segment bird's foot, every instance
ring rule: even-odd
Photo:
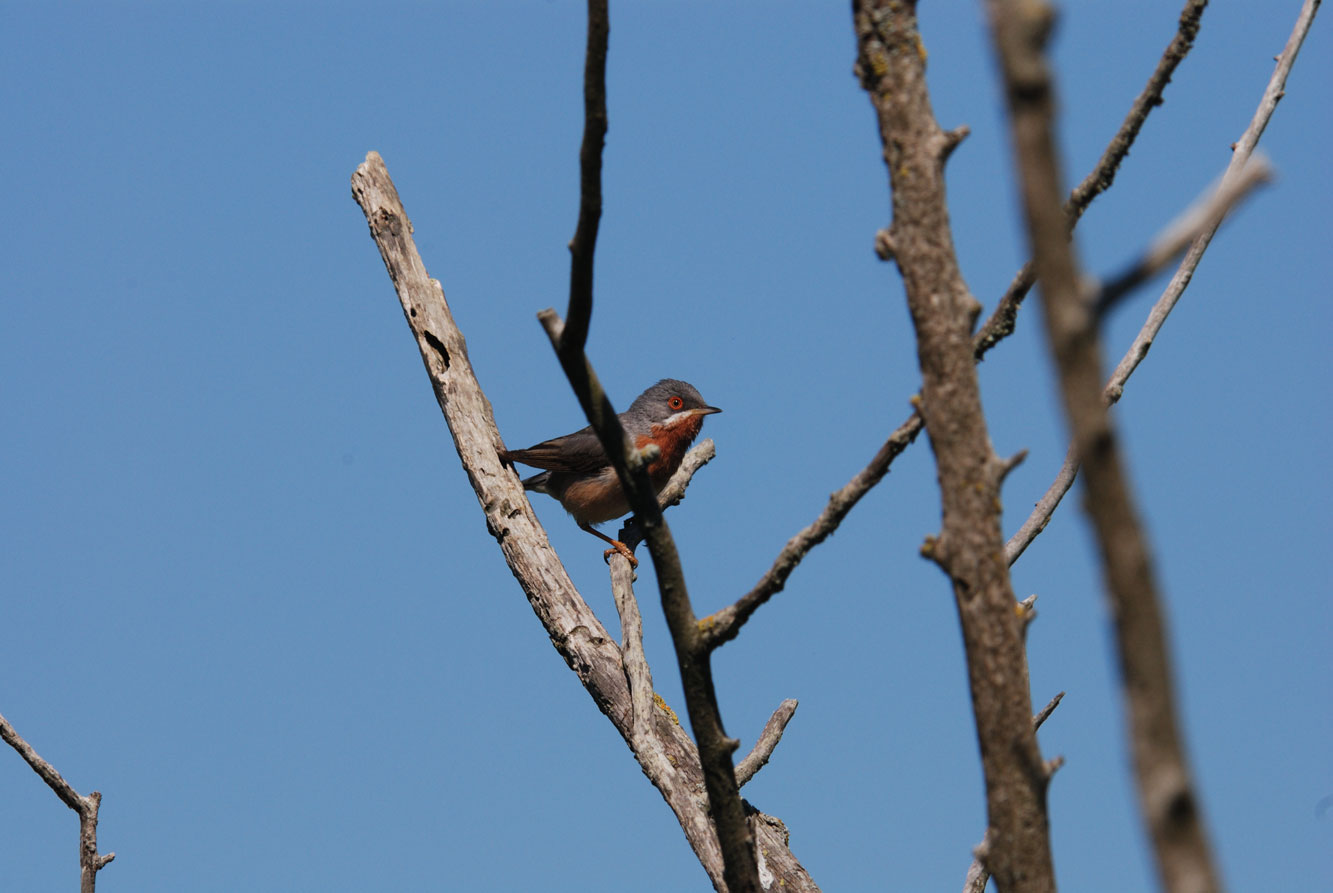
[[[626,544],[618,540],[609,540],[614,547],[604,552],[604,560],[609,564],[610,555],[618,553],[627,559],[632,569],[637,569],[638,561]]]

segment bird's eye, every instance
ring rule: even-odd
[[[683,406],[683,399],[679,396],[671,396],[668,401],[668,406],[673,410],[680,410]]]

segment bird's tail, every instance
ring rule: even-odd
[[[543,471],[521,481],[525,490],[533,491],[543,493],[548,493],[548,483],[551,471]]]

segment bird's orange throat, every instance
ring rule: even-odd
[[[680,466],[689,447],[701,430],[704,419],[699,415],[688,415],[669,425],[651,425],[650,435],[636,437],[636,447],[641,449],[650,443],[657,445],[660,451],[659,457],[648,464],[650,478],[655,488],[660,490]]]

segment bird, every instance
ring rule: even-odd
[[[611,545],[603,557],[608,559],[613,551],[621,553],[636,568],[638,563],[627,545],[596,530],[593,525],[619,518],[630,511],[629,503],[608,457],[591,425],[578,431],[539,443],[526,449],[500,451],[500,459],[545,470],[522,481],[525,490],[544,493],[556,498],[582,529]],[[706,403],[697,389],[685,381],[664,378],[641,393],[625,412],[618,414],[621,425],[639,450],[655,444],[659,454],[647,462],[647,472],[655,494],[660,492],[680,466],[690,445],[699,434],[705,416],[723,411]]]

